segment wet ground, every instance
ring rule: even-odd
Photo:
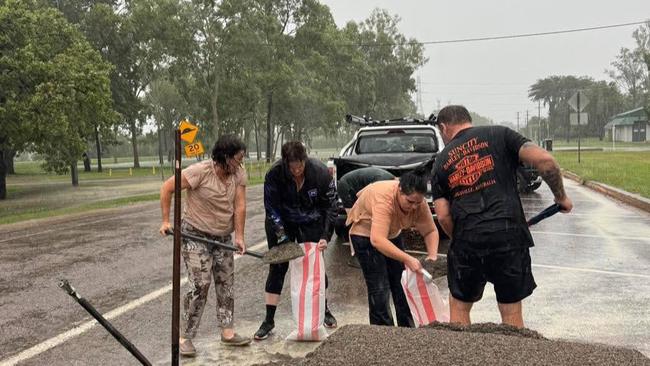
[[[92,318],[56,285],[59,278],[66,278],[155,364],[170,364],[171,293],[167,287],[171,280],[171,239],[157,235],[161,215],[156,202],[87,215],[0,226],[0,339],[0,365],[18,364],[25,365],[132,365],[138,362],[102,328],[86,323]],[[537,244],[532,253],[537,290],[524,304],[526,326],[548,337],[584,342],[596,342],[635,348],[650,357],[650,214],[631,208],[570,182],[565,182],[576,207],[572,214],[554,216],[531,228]],[[276,315],[276,333],[270,338],[243,349],[224,348],[219,343],[212,289],[195,344],[199,352],[197,359],[182,360],[183,365],[245,365],[302,356],[314,349],[319,344],[284,342],[293,327],[287,279],[281,304]],[[330,306],[340,324],[368,324],[365,288],[360,270],[347,266],[349,247],[332,243],[326,253],[327,269],[330,276]],[[236,260],[236,304],[237,332],[251,336],[262,320],[264,314],[263,293],[267,268],[257,259],[247,256]],[[261,186],[250,187],[248,195],[247,244],[258,250],[265,250]],[[483,300],[475,305],[471,318],[476,322],[499,322],[493,290],[488,284]],[[523,197],[526,214],[530,217],[552,203],[550,191],[544,186],[538,192]]]

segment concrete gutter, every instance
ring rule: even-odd
[[[586,180],[574,173],[563,169],[562,173],[564,177],[577,182],[600,193],[608,196],[627,204],[643,210],[650,213],[650,200],[637,194],[634,194],[608,185],[598,182]]]

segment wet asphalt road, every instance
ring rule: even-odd
[[[124,334],[155,364],[170,364],[171,292],[166,288],[171,282],[171,239],[158,237],[159,209],[156,202],[93,214],[29,223],[0,226],[0,366],[18,358],[20,365],[134,365],[138,362],[102,328],[88,324],[91,317],[57,286],[58,278],[65,278]],[[537,245],[532,252],[537,291],[523,303],[527,326],[551,338],[604,343],[636,348],[650,357],[650,214],[631,208],[567,181],[567,189],[576,206],[571,215],[556,215],[531,228]],[[281,304],[276,315],[275,336],[244,349],[225,349],[219,345],[212,289],[196,342],[199,353],[197,359],[181,360],[186,365],[216,364],[244,365],[278,358],[284,355],[301,356],[316,347],[316,343],[293,343],[282,341],[292,330],[291,312],[287,279]],[[349,247],[331,243],[327,253],[327,269],[330,276],[330,305],[340,324],[367,323],[365,288],[360,271],[347,266]],[[263,294],[266,268],[253,258],[243,257],[236,260],[236,312],[238,332],[250,336],[257,328],[264,315]],[[263,213],[260,186],[249,188],[246,239],[249,246],[264,248]],[[476,322],[499,321],[493,290],[488,284],[483,300],[474,306],[472,320]],[[522,197],[527,216],[533,215],[552,203],[550,191],[544,186],[536,193]],[[48,349],[48,339],[56,345]],[[152,299],[139,300],[148,294]]]

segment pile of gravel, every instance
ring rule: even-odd
[[[478,323],[465,326],[455,323],[448,323],[434,322],[426,326],[427,327],[440,330],[446,330],[464,332],[495,334],[499,334],[511,336],[516,336],[537,339],[547,339],[536,331],[526,328],[518,328],[510,325],[493,323],[489,322],[485,323]]]
[[[418,257],[424,269],[431,274],[434,279],[437,278],[446,276],[448,272],[447,261],[446,257],[438,257],[436,261],[426,260],[426,255]]]
[[[404,245],[406,250],[413,250],[426,252],[426,246],[423,238],[418,231],[411,229],[407,229],[402,231],[402,236]],[[438,253],[447,254],[448,250],[449,240],[440,240],[439,242]]]
[[[287,262],[293,259],[298,258],[304,256],[305,252],[301,246],[294,242],[288,242],[283,244],[272,247],[264,256],[263,261],[267,264],[275,264]]]
[[[304,358],[276,361],[267,365],[305,365],[309,366],[322,365],[355,366],[366,365],[440,365],[551,365],[555,366],[570,365],[615,365],[650,366],[650,359],[635,350],[597,344],[590,344],[530,337],[500,334],[445,330],[436,327],[410,328],[364,325],[346,325],[331,335],[319,347]]]

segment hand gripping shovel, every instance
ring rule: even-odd
[[[304,252],[296,243],[292,243],[298,247],[299,251],[292,251],[284,253],[278,253],[272,249],[263,254],[261,253],[246,250],[243,254],[249,255],[262,260],[266,264],[274,264],[283,263],[299,257],[304,256]],[[197,241],[215,245],[226,250],[239,251],[237,247],[220,242],[212,240],[199,236],[191,234],[185,232],[181,232],[181,236],[190,239]],[[165,233],[168,235],[173,235],[173,231],[169,230]],[[284,255],[277,255],[282,254]]]
[[[528,225],[528,226],[532,226],[547,218],[552,216],[559,212],[561,210],[561,206],[559,204],[555,203],[545,209],[538,214],[527,221]]]

